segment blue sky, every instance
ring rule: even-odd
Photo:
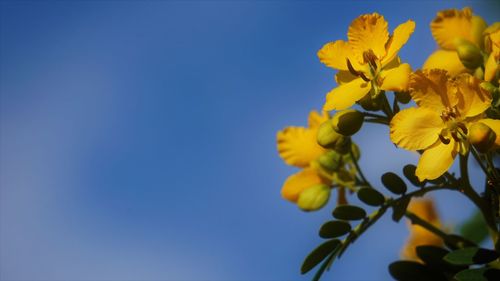
[[[332,2],[272,1],[203,2],[148,1],[1,1],[0,10],[0,280],[309,280],[312,275],[299,275],[301,261],[321,240],[316,234],[321,223],[329,219],[333,202],[320,212],[304,213],[279,197],[281,184],[295,169],[284,164],[276,152],[275,133],[288,125],[305,125],[308,111],[321,108],[325,95],[334,85],[332,71],[319,63],[315,53],[325,42],[345,38],[348,24],[361,13],[380,12],[387,18],[391,29],[410,18],[417,22],[416,32],[399,54],[416,69],[436,47],[427,26],[439,9],[470,6],[490,23],[498,19],[499,6],[487,1],[336,1]],[[397,259],[407,233],[405,223],[396,224],[386,217],[352,246],[326,276],[325,280],[387,280],[387,263]],[[362,164],[373,183],[387,170],[400,171],[403,164],[416,162],[417,156],[393,147],[383,126],[368,125],[354,138],[362,148]],[[456,193],[436,193],[442,216],[451,226],[470,213],[473,207]]]

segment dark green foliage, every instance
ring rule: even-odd
[[[400,195],[405,193],[407,189],[407,186],[405,182],[396,174],[391,172],[388,172],[383,175],[381,179],[384,186],[390,191],[395,194],[396,194]]]
[[[366,213],[365,210],[359,207],[351,205],[338,205],[334,210],[332,214],[335,218],[343,220],[360,220],[366,217]]]
[[[397,261],[389,265],[389,271],[392,277],[399,281],[421,281],[426,280],[439,281],[441,280],[446,281],[447,279],[444,274],[429,267],[423,264],[417,262],[409,261]]]
[[[488,263],[493,261],[499,257],[498,253],[494,251],[486,249],[474,247],[466,247],[468,248],[459,249],[447,254],[444,258],[445,261],[451,264],[458,265],[462,265],[483,264]]]
[[[369,187],[364,187],[359,190],[357,194],[358,198],[363,202],[368,205],[373,206],[378,206],[382,205],[385,201],[385,199],[383,195],[379,192],[373,188]]]
[[[397,201],[393,206],[393,210],[392,219],[396,222],[398,222],[405,214],[408,206],[411,200],[411,197],[403,197],[403,198]]]
[[[416,175],[415,176],[416,167],[415,165],[407,164],[403,169],[403,173],[406,178],[414,185],[418,187],[422,185],[422,184],[418,179]]]
[[[304,274],[308,272],[325,259],[325,258],[336,250],[337,250],[341,243],[338,239],[334,239],[326,242],[320,245],[309,254],[304,261],[301,268],[301,273]]]
[[[349,223],[344,221],[340,221],[336,220],[338,221],[331,221],[327,222],[321,226],[319,233],[320,237],[325,238],[333,238],[341,236],[347,234],[351,229],[351,227]]]
[[[488,229],[485,221],[480,211],[476,211],[471,218],[470,218],[465,222],[461,225],[460,230],[461,235],[470,240],[478,244],[482,242],[483,240],[487,238],[488,234]]]
[[[491,268],[476,268],[474,269],[467,269],[462,271],[458,273],[454,276],[454,279],[458,281],[496,281],[500,280],[500,270]]]

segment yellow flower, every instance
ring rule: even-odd
[[[390,138],[397,146],[410,150],[425,150],[422,155],[417,166],[416,174],[420,181],[427,179],[431,180],[437,178],[447,171],[452,164],[457,153],[465,154],[468,150],[467,136],[469,127],[475,123],[480,122],[488,126],[499,136],[500,132],[500,120],[484,119],[484,111],[489,108],[492,99],[491,94],[480,87],[480,80],[468,74],[461,74],[450,79],[445,70],[431,70],[417,71],[410,76],[410,93],[418,106],[403,110],[394,116],[390,125]],[[500,144],[500,137],[496,138],[495,144]]]
[[[297,202],[300,193],[309,187],[320,184],[327,184],[329,181],[322,176],[319,169],[310,164],[327,151],[317,143],[317,134],[319,126],[324,122],[330,119],[326,111],[321,114],[313,110],[309,116],[308,127],[288,127],[277,133],[277,147],[280,157],[288,164],[304,169],[288,178],[283,185],[281,194],[286,199],[293,202]]]
[[[408,220],[408,226],[410,233],[410,235],[401,253],[401,256],[406,259],[413,260],[419,260],[416,254],[416,247],[423,245],[443,246],[442,240],[437,236],[419,225],[413,225]],[[441,228],[441,223],[435,207],[434,202],[430,199],[413,199],[408,208],[409,211],[438,228]]]
[[[277,133],[277,148],[280,156],[287,164],[301,168],[308,167],[311,161],[315,160],[326,151],[326,150],[317,143],[317,133],[320,125],[329,119],[328,113],[319,114],[317,111],[311,111],[308,122],[309,127],[288,127]]]
[[[485,65],[485,69],[484,80],[487,81],[492,81],[497,73],[500,72],[500,22],[496,22],[490,26],[484,31],[485,39],[485,50],[489,55]]]
[[[416,24],[410,20],[398,26],[391,36],[388,31],[388,25],[383,16],[375,13],[360,16],[352,22],[348,30],[348,41],[339,40],[325,44],[318,53],[319,60],[329,67],[340,70],[335,77],[339,86],[328,93],[323,110],[327,111],[334,110],[342,110],[350,107],[373,89],[377,95],[378,89],[394,91],[406,90],[409,74],[411,70],[409,64],[400,64],[397,54],[400,49],[407,41],[414,30]]]
[[[459,39],[468,41],[476,45],[479,49],[483,49],[483,32],[487,26],[485,21],[480,17],[473,14],[471,8],[467,7],[461,10],[452,9],[440,11],[431,23],[430,26],[432,34],[440,49],[431,54],[424,64],[422,69],[444,69],[448,71],[451,76],[468,71],[466,67],[461,62],[457,53],[455,44]]]

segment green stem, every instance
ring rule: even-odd
[[[370,117],[383,119],[387,119],[387,117],[386,116],[373,113],[367,112],[360,112],[366,117]]]
[[[464,155],[460,155],[459,162],[460,166],[461,180],[461,192],[471,200],[481,212],[487,224],[490,229],[494,243],[496,244],[498,235],[497,234],[498,231],[495,222],[493,214],[487,202],[482,199],[473,188],[470,182],[468,171],[468,154]]]
[[[389,121],[384,116],[384,119],[373,118],[369,119],[365,119],[364,121],[368,123],[373,123],[385,125],[389,125]]]
[[[444,241],[450,240],[450,236],[446,233],[432,224],[425,220],[421,218],[417,215],[409,211],[406,211],[405,216],[409,219],[412,224],[415,224],[420,226],[431,232],[442,239]]]
[[[382,95],[382,100],[383,104],[382,105],[382,109],[387,116],[389,120],[390,121],[394,115],[393,111],[392,110],[388,100],[384,92],[379,93]]]
[[[479,155],[474,148],[474,147],[471,146],[470,149],[470,151],[473,156],[485,174],[489,179],[490,175],[490,174],[486,166],[484,166],[484,164]]]
[[[349,152],[351,158],[359,175],[360,176],[362,181],[364,181],[365,184],[371,186],[370,182],[367,179],[362,171],[361,167],[360,167],[358,162],[354,154],[352,147],[351,148]]]

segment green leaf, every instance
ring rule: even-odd
[[[385,187],[393,193],[398,195],[403,194],[405,193],[407,189],[407,185],[406,184],[397,174],[390,172],[386,173],[382,176],[382,182]]]
[[[419,181],[417,176],[415,175],[416,167],[415,165],[407,164],[403,169],[403,173],[406,178],[415,186],[419,187],[423,184]]]
[[[449,251],[443,248],[435,246],[429,245],[423,245],[421,246],[417,246],[416,249],[416,253],[419,258],[426,264],[428,265],[439,266],[443,264],[447,264],[443,261],[443,257],[449,253]]]
[[[399,220],[403,217],[406,212],[408,206],[411,200],[411,197],[404,197],[400,199],[392,206],[393,211],[392,218],[395,222],[399,222]]]
[[[415,262],[411,261],[399,261],[389,264],[389,271],[392,277],[397,280],[406,281],[413,281],[432,280],[434,281],[447,280],[445,276],[441,273],[430,268],[420,263]]]
[[[341,244],[340,240],[336,239],[332,239],[320,245],[309,254],[304,261],[301,268],[301,273],[304,274],[308,272],[316,266],[330,254],[338,249]]]
[[[485,221],[480,211],[476,211],[470,218],[459,227],[459,230],[462,236],[478,244],[485,240],[488,236],[488,229]]]
[[[494,251],[486,249],[474,247],[466,247],[468,248],[459,249],[452,252],[448,254],[444,257],[444,260],[451,264],[458,265],[484,264],[493,261],[499,257],[498,253]]]
[[[358,192],[357,195],[360,200],[368,205],[373,206],[378,206],[382,205],[385,201],[385,199],[383,195],[379,192],[373,188],[367,187],[363,187],[365,188],[361,188]]]
[[[485,268],[487,267],[483,268],[468,269],[461,271],[454,276],[454,278],[458,281],[485,281],[500,280],[500,270],[491,268]]]
[[[444,239],[445,245],[449,248],[454,250],[459,249],[470,247],[477,247],[477,244],[459,235],[454,234],[450,234],[446,236],[446,239]]]
[[[360,220],[366,217],[366,213],[365,210],[359,207],[351,205],[338,205],[334,210],[332,214],[335,218],[343,220]]]
[[[349,223],[344,221],[329,221],[322,225],[319,232],[320,237],[325,238],[333,238],[341,236],[347,234],[351,229],[351,227]]]

